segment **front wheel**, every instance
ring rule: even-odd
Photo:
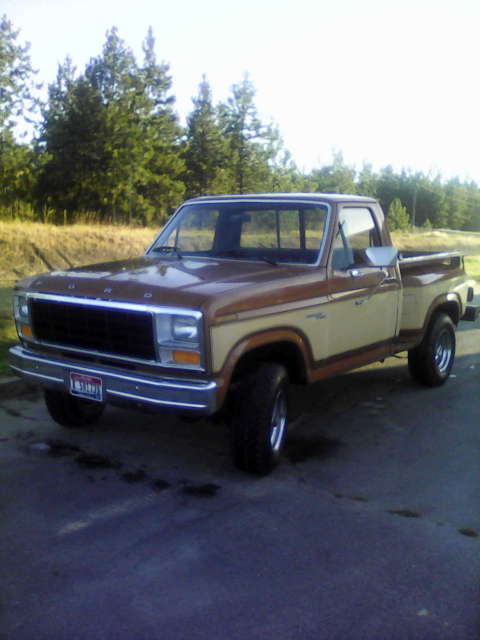
[[[233,432],[233,451],[235,464],[241,470],[260,475],[266,475],[275,467],[279,460],[286,435],[288,423],[288,374],[282,365],[274,363],[266,363],[260,365],[256,371],[249,375],[247,379],[241,383],[237,393],[237,400],[232,420]]]
[[[72,427],[77,428],[90,426],[96,423],[102,415],[105,405],[95,401],[86,399],[78,398],[62,391],[47,389],[45,391],[45,401],[48,412],[54,421],[65,427]]]
[[[428,329],[421,343],[416,347],[408,352],[408,363],[410,372],[414,380],[426,386],[438,386],[442,384],[448,379],[454,362],[456,346],[455,327],[450,317],[446,313],[437,312],[433,317]]]

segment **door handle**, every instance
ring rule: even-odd
[[[393,276],[391,277],[389,277],[384,280],[383,279],[382,285],[385,284],[395,284],[399,282],[397,278]]]

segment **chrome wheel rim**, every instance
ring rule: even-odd
[[[438,336],[434,351],[435,365],[439,373],[444,373],[448,370],[453,354],[453,342],[452,337],[449,331],[445,330]]]
[[[271,418],[270,431],[270,444],[273,451],[276,452],[280,449],[284,436],[287,420],[287,405],[286,396],[283,390],[279,390],[275,397]]]

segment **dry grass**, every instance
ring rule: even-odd
[[[57,226],[38,223],[0,222],[0,280],[16,280],[22,277],[49,270],[49,265],[53,268],[66,268],[91,263],[100,262],[141,255],[156,235],[156,230],[152,229],[90,225]]]
[[[430,231],[402,232],[397,231],[392,233],[392,239],[395,246],[401,250],[426,250],[431,251],[458,250],[463,252],[466,255],[465,262],[467,273],[475,280],[480,281],[480,233],[476,232],[466,232],[450,230],[434,230]]]
[[[400,249],[409,250],[419,250],[423,249],[431,251],[438,250],[459,250],[463,252],[467,255],[480,255],[480,233],[438,229],[430,231],[403,232],[397,231],[392,233],[393,244]]]
[[[61,227],[38,223],[0,222],[0,375],[7,375],[9,370],[6,360],[8,347],[17,341],[15,329],[11,313],[11,295],[14,282],[23,277],[47,271],[51,268],[62,269],[83,264],[94,263],[141,255],[155,237],[157,230],[141,228],[117,227],[94,225],[80,225]]]

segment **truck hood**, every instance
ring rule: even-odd
[[[58,270],[25,279],[17,284],[17,289],[40,292],[110,300],[209,310],[212,315],[290,301],[302,296],[299,278],[306,284],[311,280],[317,283],[322,279],[317,268],[292,265],[272,265],[267,263],[235,260],[218,260],[195,258],[172,259],[142,257],[134,259],[90,265],[63,271]]]

